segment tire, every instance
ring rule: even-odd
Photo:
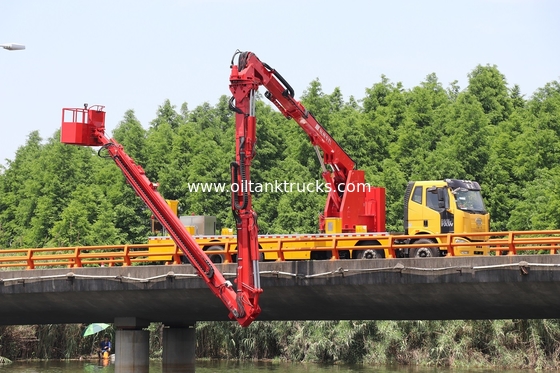
[[[409,258],[422,258],[439,257],[441,256],[440,249],[436,247],[419,247],[415,248],[411,248],[409,252]],[[436,243],[430,239],[423,238],[413,242],[413,243],[418,245],[423,244],[431,244]]]
[[[330,251],[312,251],[310,254],[310,259],[313,260],[326,260],[330,258],[329,253],[330,255]]]
[[[190,262],[186,255],[179,249],[180,255],[180,264],[190,264]],[[169,262],[172,263],[174,263],[175,258],[173,257],[171,257]]]
[[[340,251],[339,252],[339,259],[351,259],[350,256],[350,252],[347,250],[342,250]]]
[[[266,261],[262,252],[259,252],[258,262],[262,262]],[[232,263],[237,263],[237,253],[231,253]],[[219,246],[213,246],[216,247],[220,247],[220,250],[224,250],[225,249]],[[260,245],[259,244],[259,250],[263,248]],[[216,256],[220,256],[224,257],[224,255],[214,255]],[[217,250],[216,248],[215,250]]]
[[[382,249],[367,249],[365,250],[354,250],[352,254],[353,259],[385,259],[385,251]],[[354,246],[377,246],[381,244],[377,241],[360,241]]]
[[[225,262],[225,258],[223,254],[212,254],[209,252],[214,251],[223,251],[225,247],[214,245],[216,246],[212,246],[205,250],[206,253],[210,259],[212,263],[216,264],[220,264]]]

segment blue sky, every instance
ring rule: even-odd
[[[16,150],[25,143],[30,132],[38,130],[45,141],[59,128],[62,107],[80,107],[85,103],[106,105],[108,135],[131,108],[144,127],[148,128],[160,105],[167,99],[178,108],[186,101],[190,109],[206,102],[215,105],[221,95],[229,95],[229,62],[236,49],[249,50],[281,73],[294,89],[298,98],[313,79],[319,79],[326,94],[338,86],[346,97],[364,98],[365,90],[381,80],[382,73],[394,83],[401,82],[407,90],[423,82],[428,74],[435,73],[445,88],[455,79],[463,90],[466,86],[469,73],[479,64],[495,64],[506,77],[509,86],[518,85],[527,98],[537,89],[554,80],[560,80],[560,2],[553,0],[384,0],[298,0],[267,1],[263,0],[97,0],[93,2],[64,0],[50,1],[38,0],[16,1],[0,0],[0,44],[14,42],[26,44],[26,51],[0,51],[0,164],[5,164],[5,159],[14,159]]]

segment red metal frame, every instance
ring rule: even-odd
[[[230,312],[230,318],[235,319],[243,326],[248,326],[257,317],[261,310],[258,304],[258,299],[261,292],[260,286],[259,272],[254,273],[250,268],[245,266],[246,258],[250,258],[253,253],[248,253],[241,250],[243,246],[239,246],[238,261],[236,289],[223,276],[185,228],[180,220],[157,190],[157,184],[150,181],[146,176],[142,167],[136,164],[126,153],[121,145],[113,139],[108,139],[104,133],[105,128],[104,124],[105,114],[101,106],[86,108],[80,109],[63,109],[61,137],[61,142],[69,144],[85,146],[100,146],[105,149],[123,173],[127,181],[156,217],[167,230],[172,238],[198,272],[211,290],[226,306]],[[258,258],[258,246],[257,255],[252,257]]]
[[[355,163],[349,156],[304,106],[294,98],[294,90],[278,72],[265,63],[261,62],[254,53],[237,51],[234,57],[239,53],[238,64],[231,63],[230,89],[233,94],[233,99],[230,103],[230,107],[236,112],[236,123],[238,144],[243,131],[250,127],[252,132],[256,121],[254,113],[249,113],[249,102],[258,88],[262,85],[268,90],[265,95],[280,111],[285,117],[294,119],[307,134],[319,155],[319,148],[322,153],[321,165],[323,170],[322,175],[329,188],[324,214],[320,219],[320,229],[324,231],[326,218],[332,217],[342,219],[342,232],[356,232],[356,226],[366,226],[368,232],[385,232],[385,189],[378,187],[365,187],[364,171],[355,169]],[[329,166],[331,170],[327,170],[325,164]]]

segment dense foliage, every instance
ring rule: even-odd
[[[362,99],[351,97],[346,101],[338,88],[329,94],[323,92],[319,80],[312,81],[300,100],[354,159],[370,184],[386,187],[388,231],[402,231],[403,192],[408,181],[449,178],[474,179],[482,185],[486,204],[491,214],[493,230],[557,229],[560,225],[560,96],[560,83],[554,81],[537,90],[529,99],[522,95],[518,86],[511,87],[495,65],[476,66],[469,76],[468,86],[462,90],[455,82],[445,89],[433,73],[417,86],[408,90],[384,76],[365,91]],[[146,242],[150,228],[150,213],[136,196],[112,161],[98,157],[94,149],[60,144],[58,131],[45,141],[33,131],[25,143],[0,171],[0,249],[26,247],[48,247]],[[559,353],[557,321],[449,322],[343,322],[332,324],[256,324],[254,333],[276,334],[268,329],[291,331],[273,341],[247,340],[247,348],[232,338],[235,347],[209,344],[200,350],[207,356],[245,358],[258,347],[255,357],[281,356],[288,359],[328,361],[413,362],[418,356],[437,364],[454,360],[507,362],[505,352],[527,347],[520,366],[544,366],[543,361],[556,361]],[[215,106],[205,103],[190,111],[185,103],[178,109],[167,100],[158,108],[157,115],[146,130],[131,111],[126,112],[112,135],[145,170],[149,178],[160,183],[160,191],[165,198],[179,200],[181,213],[215,215],[224,227],[233,227],[229,193],[191,191],[193,183],[229,183],[229,164],[234,158],[234,119],[225,96]],[[292,121],[286,119],[262,99],[257,104],[258,146],[251,177],[256,182],[314,182],[321,179],[318,161],[305,133]],[[254,195],[254,207],[259,215],[260,233],[311,233],[317,231],[318,217],[325,200],[324,193],[261,193]],[[210,338],[217,333],[246,333],[220,324],[204,324],[198,338]]]
[[[469,75],[469,86],[462,91],[454,83],[445,89],[433,73],[420,85],[408,90],[384,77],[365,91],[364,98],[345,101],[339,89],[325,95],[318,80],[312,81],[300,99],[366,173],[367,182],[387,188],[387,230],[402,231],[402,198],[407,181],[449,178],[475,179],[481,184],[487,205],[491,213],[493,230],[558,228],[560,217],[556,212],[560,200],[557,181],[560,177],[560,84],[555,81],[536,91],[530,99],[521,96],[519,87],[508,88],[506,80],[495,66],[477,66]],[[0,174],[0,248],[35,247],[129,243],[143,243],[148,235],[150,214],[110,159],[97,157],[95,149],[60,144],[58,131],[44,143],[37,132],[32,132]],[[161,184],[160,191],[166,198],[179,200],[182,213],[215,215],[224,226],[233,226],[228,193],[192,191],[193,183],[230,183],[229,163],[234,159],[234,119],[224,95],[214,107],[206,103],[190,111],[185,103],[178,110],[167,100],[158,108],[157,116],[146,130],[136,118],[133,111],[127,111],[112,135],[145,170],[149,178]],[[286,119],[262,100],[257,105],[258,147],[251,178],[258,183],[281,181],[307,183],[322,179],[318,161],[306,135],[295,122]],[[289,193],[269,192],[255,193],[255,210],[259,213],[260,233],[316,233],[318,216],[324,204],[325,193]]]

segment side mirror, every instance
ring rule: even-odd
[[[446,194],[447,189],[445,188],[439,188],[437,189],[438,199],[438,208],[447,209],[449,209],[450,208],[449,203],[449,198],[447,198],[447,192]]]

